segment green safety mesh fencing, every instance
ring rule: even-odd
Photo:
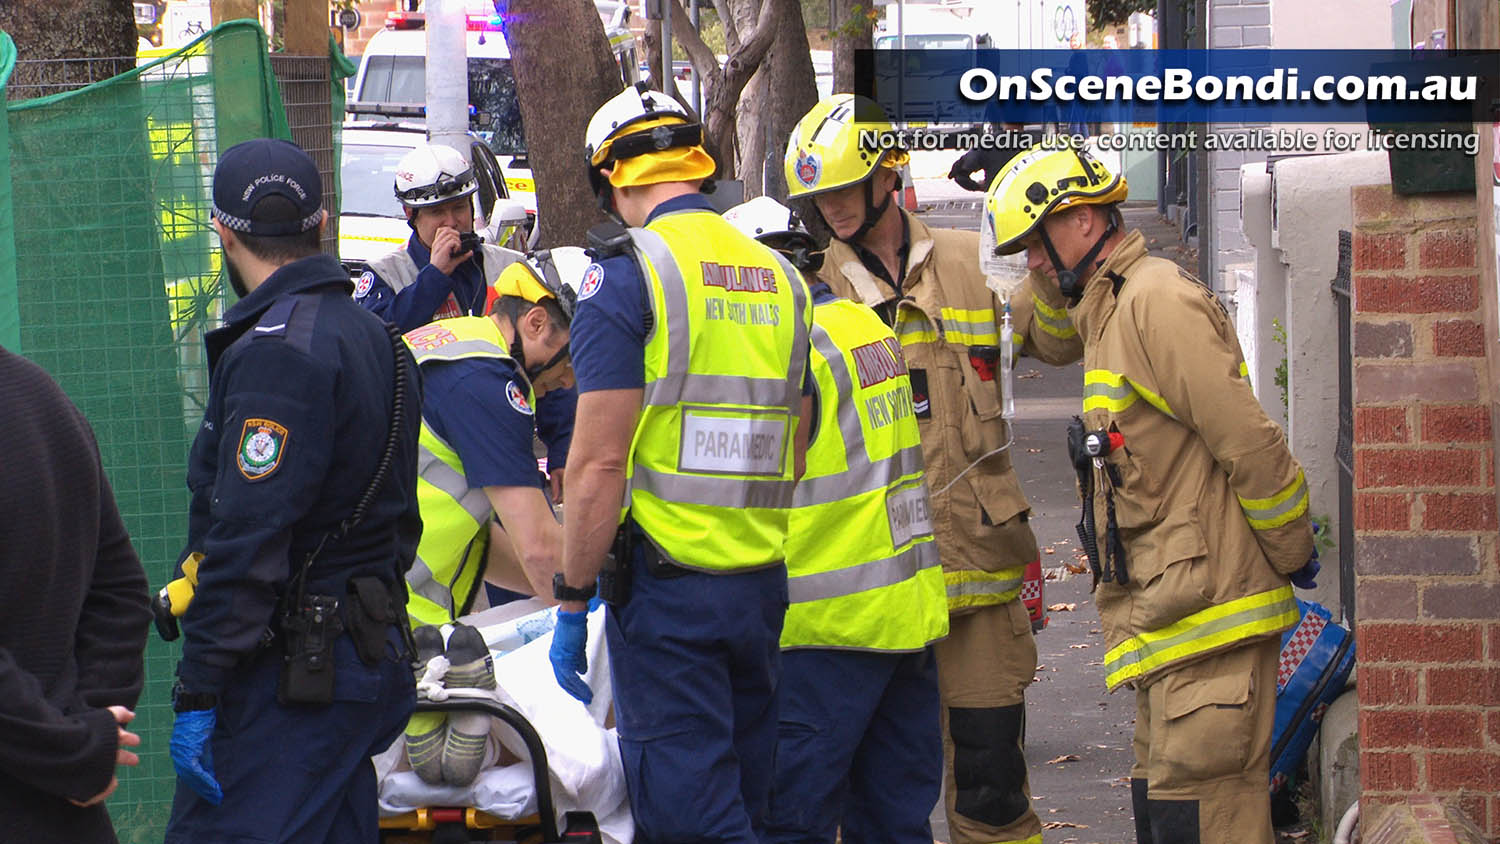
[[[9,102],[0,129],[0,343],[38,363],[54,376],[92,423],[123,516],[154,588],[167,582],[185,540],[188,496],[184,481],[187,453],[209,390],[201,336],[216,325],[230,300],[210,222],[210,177],[219,152],[249,137],[291,137],[262,29],[250,20],[219,25],[189,46],[118,76],[61,94]],[[140,767],[125,770],[109,806],[122,843],[161,841],[176,781],[167,750],[172,721],[169,699],[180,644],[162,642],[153,632],[146,656],[147,683],[133,727],[143,738]],[[0,87],[18,58],[9,37],[0,32]]]

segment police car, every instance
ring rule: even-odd
[[[340,175],[339,251],[342,263],[354,279],[366,271],[369,261],[404,245],[412,234],[402,207],[393,194],[397,164],[409,152],[427,139],[424,124],[395,121],[353,121],[343,124]],[[488,243],[515,245],[523,241],[530,224],[525,206],[517,200],[498,197],[498,188],[486,182],[506,181],[497,161],[477,137],[469,152],[476,160],[476,171],[480,177],[480,216],[475,219],[476,228]]]

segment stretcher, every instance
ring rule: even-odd
[[[462,619],[480,630],[494,657],[497,690],[439,689],[420,682],[417,712],[484,713],[492,723],[485,768],[470,787],[425,784],[409,768],[402,739],[374,760],[379,786],[382,844],[444,844],[448,842],[515,841],[527,844],[631,844],[634,832],[616,738],[609,722],[611,698],[601,610],[591,613],[587,679],[596,695],[587,708],[558,687],[548,657],[555,611],[528,600]]]

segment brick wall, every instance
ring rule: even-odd
[[[1356,551],[1362,804],[1377,808],[1419,793],[1439,795],[1461,806],[1491,838],[1500,833],[1500,596],[1491,401],[1497,397],[1487,360],[1477,251],[1475,196],[1397,197],[1387,185],[1355,187],[1353,255]]]
[[[362,55],[365,45],[373,35],[384,27],[387,13],[405,7],[404,0],[360,0],[358,7],[362,19],[359,27],[348,32],[345,37],[344,51],[347,56],[356,57]]]

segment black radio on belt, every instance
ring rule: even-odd
[[[299,606],[289,608],[281,617],[283,652],[283,663],[277,690],[278,703],[326,704],[332,702],[334,686],[333,646],[344,627],[339,612],[339,599],[323,595],[304,595]]]

